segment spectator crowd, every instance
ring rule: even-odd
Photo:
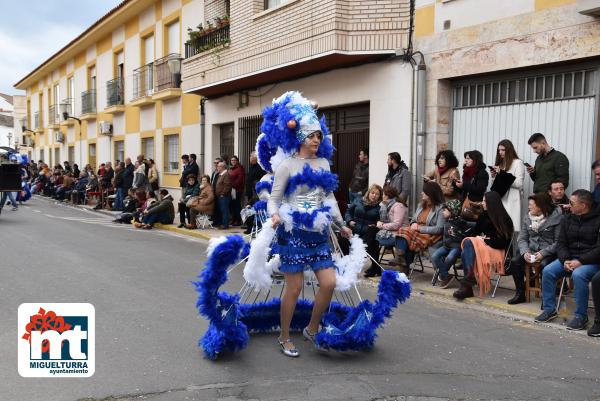
[[[380,185],[369,182],[369,149],[360,150],[349,186],[345,220],[354,233],[363,239],[372,262],[364,274],[367,278],[381,275],[381,254],[387,249],[393,251],[393,259],[389,263],[407,274],[416,259],[426,252],[432,261],[438,285],[443,288],[459,285],[453,295],[459,300],[475,296],[473,287],[477,285],[479,297],[490,291],[494,278],[511,275],[515,284],[515,294],[507,303],[516,304],[526,302],[526,275],[541,276],[542,311],[535,321],[548,322],[557,316],[556,295],[564,293],[565,283],[572,282],[576,309],[566,328],[572,330],[588,329],[589,336],[600,336],[600,160],[591,165],[597,186],[591,190],[576,188],[568,198],[566,192],[569,185],[569,161],[565,155],[550,146],[543,134],[535,133],[529,139],[528,144],[537,156],[533,166],[519,159],[512,141],[505,139],[497,144],[493,165],[485,165],[483,154],[477,150],[465,151],[462,166],[452,150],[442,150],[436,156],[434,169],[421,177],[424,183],[416,205],[409,205],[413,176],[398,152],[388,153],[388,170]],[[178,214],[180,228],[195,229],[209,221],[220,229],[245,225],[246,233],[251,233],[254,222],[245,211],[261,200],[255,189],[265,174],[254,153],[249,156],[248,171],[242,166],[238,157],[225,155],[215,158],[211,175],[201,175],[195,154],[183,155],[179,185],[182,191],[176,206],[167,189],[160,189],[158,172],[153,160],[139,155],[134,163],[128,158],[122,161],[102,163],[96,172],[88,163],[81,171],[77,164],[66,162],[51,169],[42,161],[29,163],[27,174],[32,192],[74,204],[85,203],[92,197],[99,199],[96,207],[121,211],[114,223],[133,223],[137,228],[150,229],[155,223],[172,224]],[[590,282],[596,315],[593,325],[588,323],[588,303]],[[525,179],[533,180],[533,194],[524,194]],[[348,250],[348,244],[340,239],[342,250]],[[526,199],[527,211],[523,213],[522,204]],[[410,217],[409,206],[416,211]]]

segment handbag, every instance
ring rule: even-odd
[[[383,241],[388,240],[395,236],[395,232],[393,231],[382,229],[380,229],[376,234],[375,238],[379,241]]]
[[[498,193],[502,197],[507,193],[512,185],[516,178],[514,175],[503,170],[501,170],[496,176],[492,185],[489,191],[494,191]]]
[[[477,221],[480,216],[483,212],[482,202],[476,202],[472,201],[467,197],[464,201],[462,207],[460,217],[467,221]]]

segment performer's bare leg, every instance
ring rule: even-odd
[[[316,270],[315,273],[319,283],[319,289],[316,295],[310,321],[307,327],[311,335],[312,334],[316,334],[319,328],[320,321],[322,316],[329,306],[332,298],[336,283],[335,269],[331,268]]]
[[[290,326],[298,299],[303,285],[303,272],[298,273],[284,273],[285,281],[285,288],[283,296],[281,300],[280,313],[280,340],[284,341],[290,338]],[[284,347],[291,349],[294,347],[292,343],[286,343]]]

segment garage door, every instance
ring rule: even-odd
[[[581,188],[590,189],[592,184],[590,167],[595,155],[596,119],[596,96],[598,84],[597,72],[593,70],[574,71],[487,82],[461,83],[453,87],[452,138],[452,148],[460,159],[465,151],[477,149],[483,153],[486,164],[490,165],[494,163],[497,142],[506,138],[512,141],[520,158],[533,165],[536,156],[531,150],[527,143],[529,136],[537,131],[543,133],[553,147],[566,154],[570,162],[570,181],[568,192]],[[524,190],[526,194],[531,194],[533,185],[531,180],[526,177]]]

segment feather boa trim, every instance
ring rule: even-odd
[[[306,210],[301,210],[287,203],[281,204],[279,211],[280,216],[285,229],[288,232],[295,228],[303,229],[311,231],[323,232],[330,226],[333,219],[331,212],[335,204],[335,200],[328,199],[323,202],[323,207],[319,208],[310,208]]]
[[[285,190],[285,195],[288,196],[295,192],[298,187],[302,186],[306,186],[311,189],[321,187],[327,193],[334,192],[338,187],[338,176],[324,169],[314,170],[307,164],[305,164],[301,172],[290,177]]]

